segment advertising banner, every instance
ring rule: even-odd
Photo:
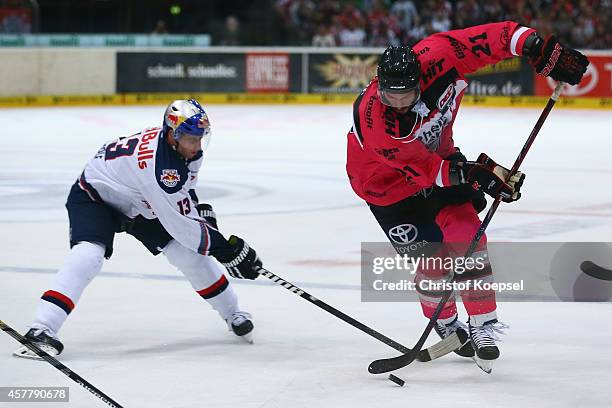
[[[379,55],[375,54],[309,54],[309,84],[308,91],[312,93],[358,93],[366,86],[375,74]],[[481,69],[474,73],[468,75],[469,83],[466,94],[488,96],[513,96],[533,94],[533,70],[529,64],[520,58],[513,58]]]
[[[275,52],[225,53],[182,53],[150,52],[117,52],[117,92],[153,92],[230,93],[273,93],[302,92],[302,55]]]
[[[289,91],[290,75],[289,53],[248,53],[246,56],[246,88],[247,92],[285,92]]]
[[[241,53],[165,53],[143,52],[117,52],[117,92],[245,92],[245,55]]]
[[[357,54],[332,53],[328,54],[312,54],[308,55],[309,61],[308,77],[309,79],[308,92],[313,93],[348,93],[355,94],[361,92],[367,85],[375,74],[379,56],[378,54]]]
[[[468,95],[495,96],[509,96],[528,95],[533,94],[533,69],[526,61],[519,57],[500,61],[499,63],[485,67],[471,74],[467,75],[468,81],[468,87],[466,91]]]
[[[612,54],[608,55],[590,55],[586,53],[590,63],[584,76],[580,83],[575,86],[567,86],[562,94],[563,95],[575,97],[593,97],[608,98],[612,97]],[[542,96],[550,95],[555,86],[555,82],[551,79],[536,75],[535,80],[535,94]]]

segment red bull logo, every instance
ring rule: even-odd
[[[160,178],[160,180],[165,186],[170,187],[175,187],[178,183],[180,180],[180,175],[179,175],[177,170],[175,169],[163,169]]]
[[[184,122],[185,118],[185,117],[179,115],[173,114],[168,114],[167,117],[167,119],[173,126],[175,128],[183,122]]]

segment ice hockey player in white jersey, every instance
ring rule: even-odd
[[[207,114],[198,102],[192,99],[174,101],[166,108],[162,128],[150,128],[136,134],[106,143],[89,162],[71,189],[66,205],[70,224],[70,251],[65,263],[56,275],[50,288],[42,295],[34,321],[25,337],[52,355],[60,354],[64,348],[58,337],[58,331],[79,300],[85,288],[100,271],[104,260],[110,258],[113,252],[113,241],[115,233],[124,232],[135,237],[154,255],[163,253],[170,263],[184,274],[196,292],[216,310],[236,335],[250,342],[253,328],[250,314],[239,309],[237,297],[224,272],[224,267],[233,278],[255,279],[262,265],[255,251],[243,239],[232,235],[227,239],[218,231],[215,213],[209,204],[199,204],[195,189],[199,169],[203,160],[203,152],[210,142],[211,128]],[[19,357],[38,358],[24,347],[14,353]]]

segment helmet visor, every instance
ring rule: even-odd
[[[206,151],[210,143],[211,137],[211,133],[209,128],[202,133],[196,132],[193,133],[185,131],[181,131],[181,129],[177,129],[174,134],[175,140],[179,141],[185,136],[189,136],[193,138],[197,138],[200,139],[201,149],[204,153]]]
[[[420,88],[418,87],[406,90],[402,90],[382,89],[379,86],[378,90],[378,94],[380,99],[383,104],[390,107],[399,109],[408,108],[412,106],[417,102],[420,97]]]

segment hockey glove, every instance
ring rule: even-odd
[[[462,164],[468,161],[466,158],[461,152],[459,148],[455,147],[455,152],[444,159],[451,162],[449,168],[450,174],[449,176],[454,185],[447,187],[443,187],[440,192],[441,197],[443,201],[451,205],[460,204],[471,201],[476,212],[479,213],[485,209],[487,204],[486,199],[483,192],[479,190],[474,190],[469,184],[465,184],[463,177],[452,174],[463,171],[458,163]]]
[[[477,213],[480,213],[486,209],[487,205],[487,201],[484,192],[478,189],[472,199],[472,204],[474,208]],[[519,195],[520,197],[520,192]]]
[[[259,272],[262,268],[262,262],[258,257],[254,249],[249,247],[247,243],[242,239],[236,236],[232,235],[229,239],[230,250],[220,254],[214,255],[219,262],[226,268],[230,276],[240,279],[249,279],[254,280],[259,276]]]
[[[510,171],[504,167],[497,164],[484,153],[481,153],[476,162],[465,162],[461,166],[466,177],[466,181],[472,184],[475,189],[481,190],[485,193],[494,198],[500,195],[503,202],[510,202],[517,201],[521,196],[520,189],[523,183],[525,176],[522,172],[518,171],[511,176],[506,182]]]
[[[216,215],[211,205],[205,203],[201,203],[196,206],[197,211],[199,215],[203,219],[214,228],[218,230]]]
[[[546,77],[550,76],[553,80],[565,82],[571,85],[575,85],[579,83],[586,71],[589,61],[583,54],[576,50],[563,46],[554,35],[550,35],[544,39],[540,38],[537,34],[532,34],[533,37],[528,39],[525,44],[527,55],[530,59],[530,64],[535,67],[536,72]]]

